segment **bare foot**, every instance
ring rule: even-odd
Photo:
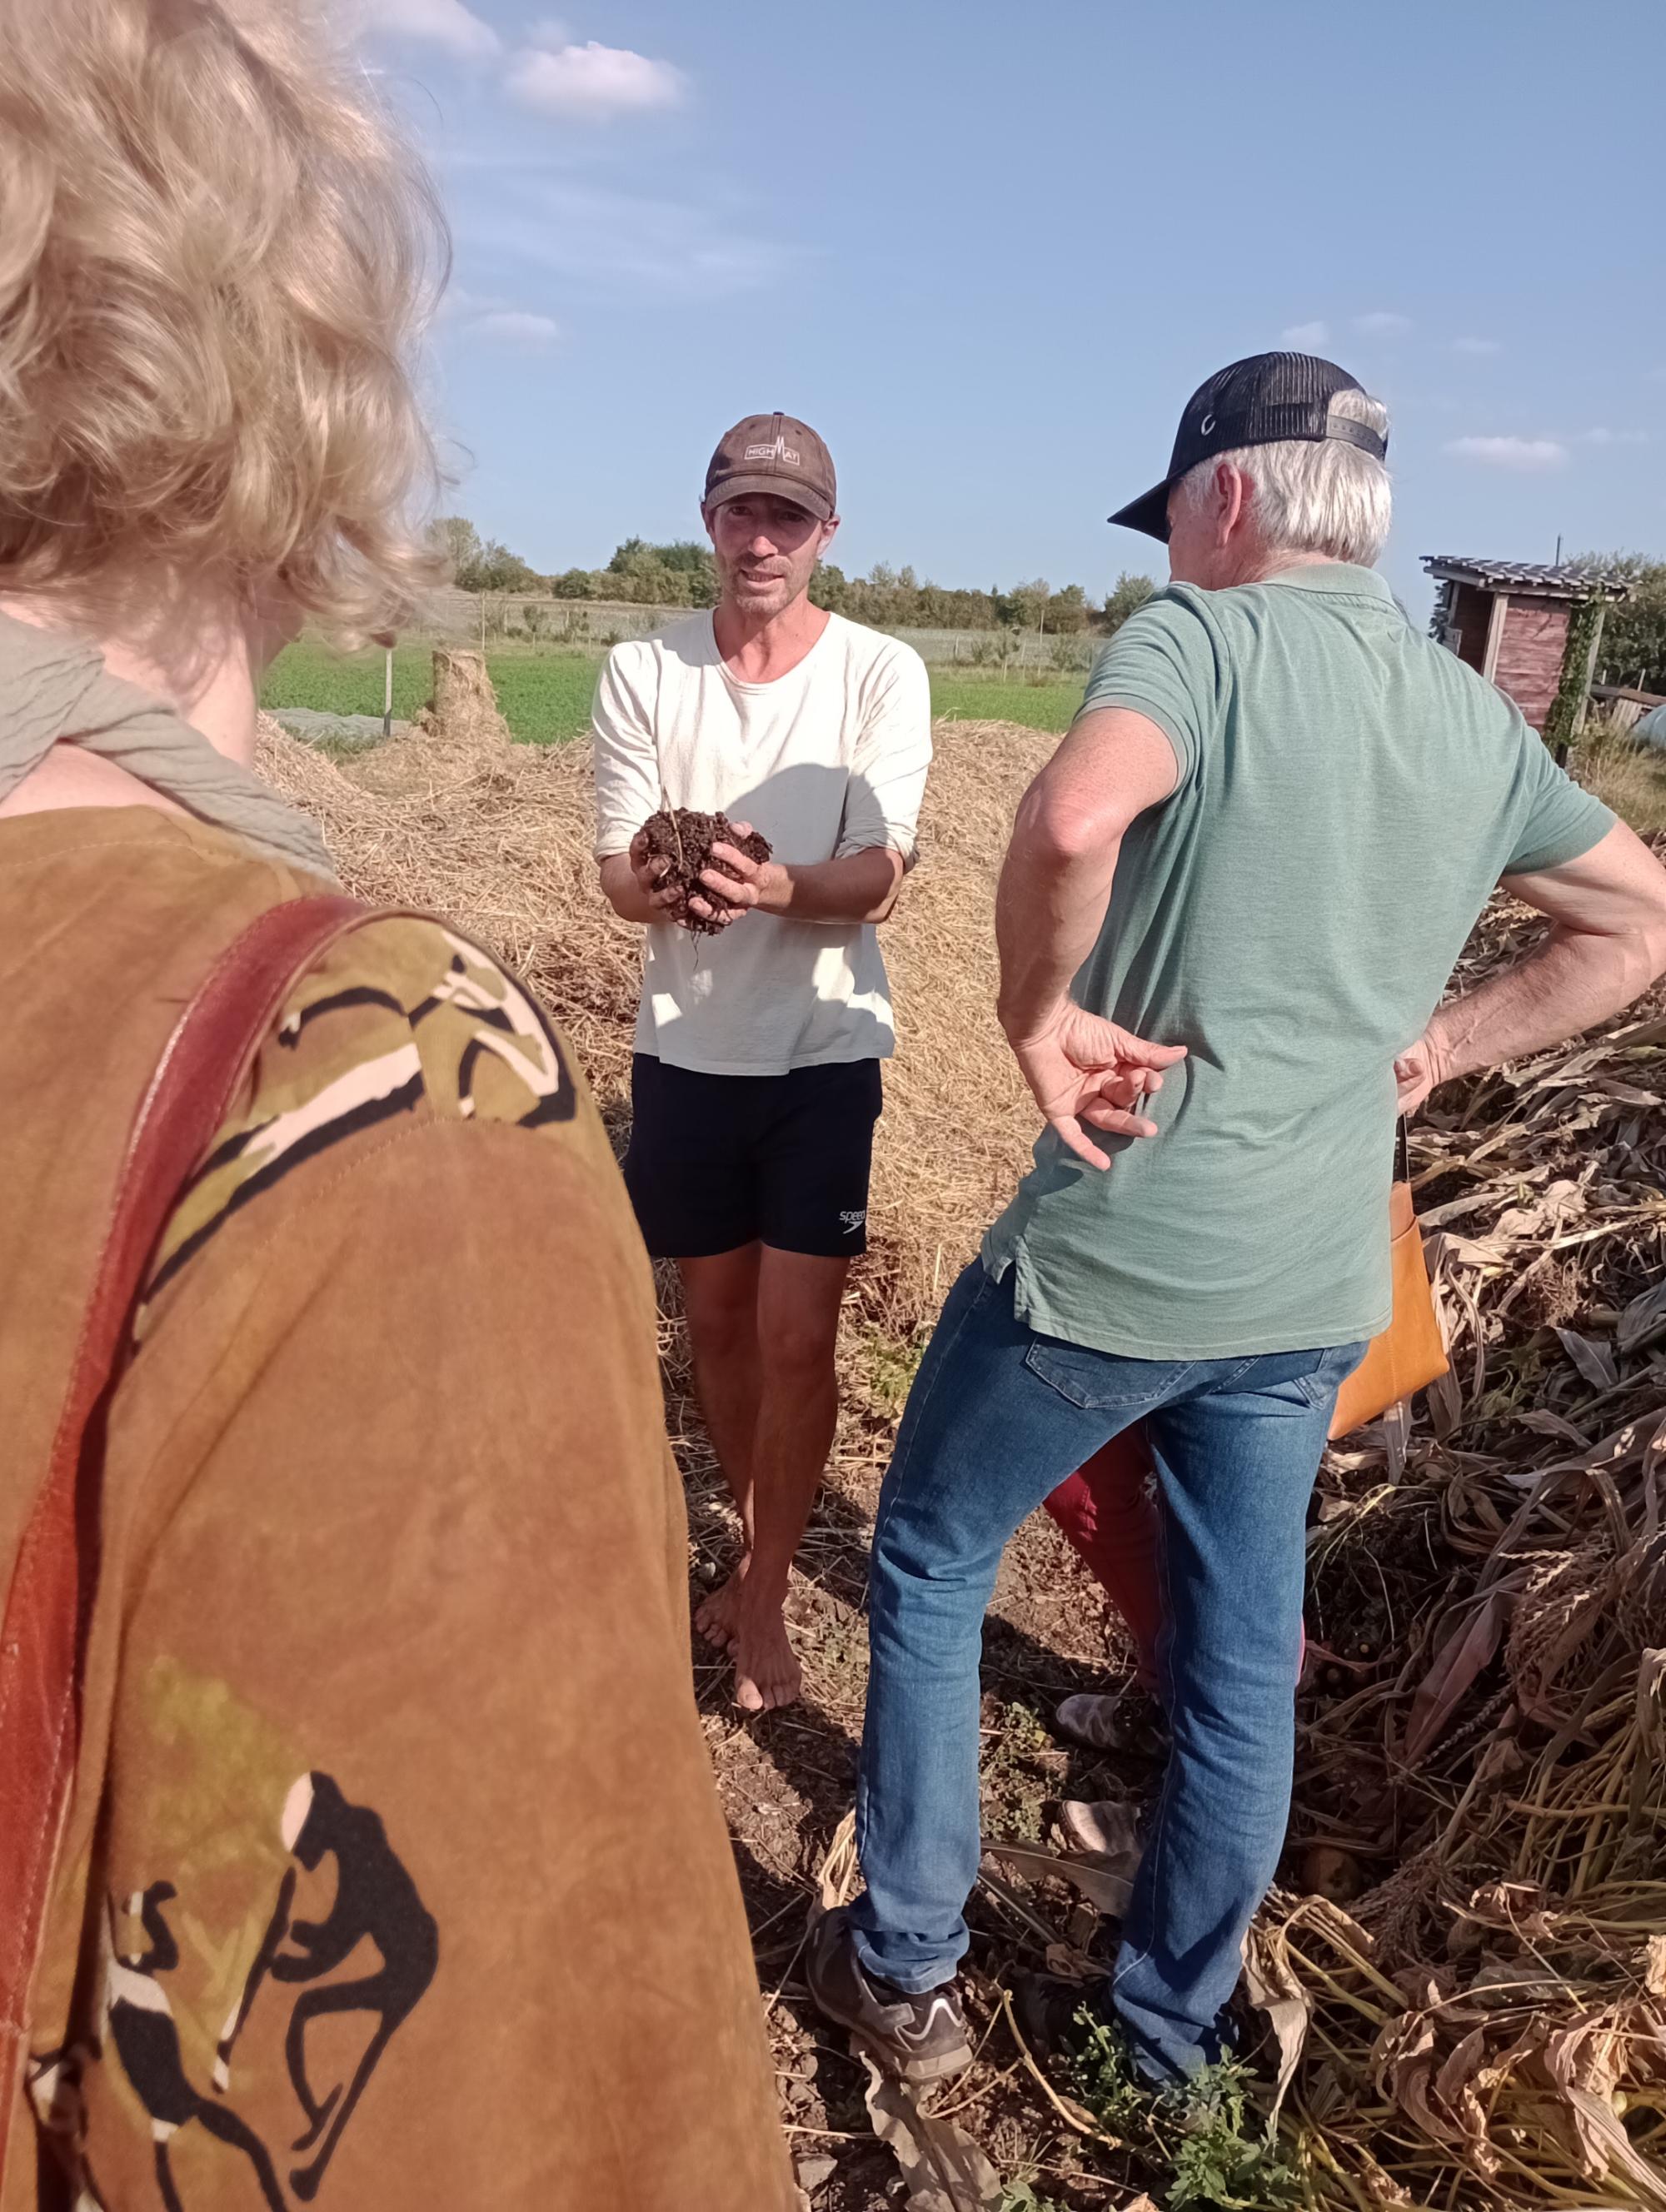
[[[738,1634],[740,1595],[750,1560],[745,1554],[726,1583],[699,1606],[694,1616],[695,1627],[708,1642],[727,1652],[733,1652]]]
[[[735,1662],[735,1699],[741,1710],[754,1712],[775,1710],[797,1701],[802,1692],[802,1673],[790,1644],[781,1609],[775,1607],[761,1614],[750,1610],[739,1618],[733,1650]]]

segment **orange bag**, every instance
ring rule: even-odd
[[[1371,1342],[1362,1362],[1341,1389],[1329,1433],[1335,1442],[1375,1419],[1446,1372],[1449,1365],[1412,1200],[1406,1124],[1400,1122],[1395,1175],[1390,1195],[1390,1220],[1393,1312],[1389,1327]]]

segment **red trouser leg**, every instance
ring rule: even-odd
[[[1158,1516],[1150,1483],[1151,1462],[1142,1428],[1136,1426],[1113,1438],[1045,1500],[1047,1510],[1110,1597],[1138,1646],[1140,1682],[1148,1689],[1156,1686],[1156,1644],[1163,1617],[1158,1565]]]
[[[1158,1569],[1159,1513],[1151,1482],[1152,1461],[1141,1425],[1115,1437],[1046,1499],[1046,1510],[1108,1594],[1136,1643],[1139,1682],[1149,1691],[1157,1688],[1156,1648],[1164,1615]],[[1303,1667],[1307,1648],[1304,1630]]]

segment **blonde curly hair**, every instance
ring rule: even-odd
[[[173,574],[228,573],[251,592],[281,587],[296,606],[344,634],[396,626],[444,567],[425,523],[436,478],[434,448],[414,393],[406,359],[448,258],[445,228],[432,185],[309,0],[0,0],[0,590],[80,595],[160,562]]]

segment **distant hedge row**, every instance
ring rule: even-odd
[[[986,591],[945,587],[918,578],[912,568],[877,564],[866,577],[849,577],[836,564],[819,568],[811,591],[816,604],[879,628],[979,630],[1026,629],[1065,636],[1087,633],[1109,634],[1152,593],[1152,580],[1142,575],[1123,574],[1101,603],[1092,601],[1079,584],[1055,588],[1043,579]],[[637,605],[703,607],[715,604],[719,590],[709,546],[695,539],[656,545],[635,537],[620,544],[605,568],[544,576],[496,540],[483,540],[467,519],[454,516],[441,523],[459,586],[481,592],[547,592],[560,599],[627,602]]]

